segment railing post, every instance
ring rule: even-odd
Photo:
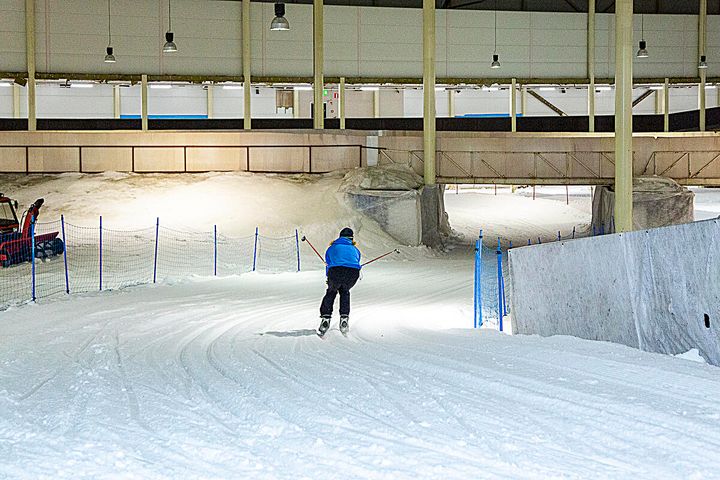
[[[297,271],[300,272],[301,270],[300,256],[299,239],[299,234],[297,228],[295,231],[296,244],[297,262]]]
[[[63,251],[64,265],[65,277],[66,293],[68,294],[70,293],[69,282],[69,278],[67,258],[67,239],[65,231],[64,215],[61,215],[61,229],[63,240]]]
[[[156,220],[155,244],[154,253],[153,279],[154,285],[156,282],[157,273],[158,255],[159,233],[159,217],[157,217]]]
[[[256,227],[255,234],[254,246],[253,255],[253,267],[252,272],[256,271],[257,253],[258,240],[259,232],[259,227]]]
[[[218,254],[217,233],[217,225],[214,225],[214,276],[217,276],[217,261]]]
[[[102,220],[102,216],[100,216],[99,221],[99,290],[102,291],[103,281],[103,270],[102,266],[103,252],[103,235]]]
[[[497,255],[497,263],[498,299],[499,330],[503,331],[503,299],[502,262],[502,254],[500,238],[498,238]]]
[[[35,220],[34,215],[31,219],[31,233],[30,231],[31,239],[31,293],[32,301],[35,302],[36,300],[36,269],[35,256],[36,252],[35,233]]]

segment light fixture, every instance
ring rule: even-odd
[[[649,55],[647,49],[646,41],[644,39],[644,15],[641,14],[641,39],[639,43],[639,49],[636,54],[637,58],[647,58]]]
[[[295,87],[294,85],[294,90],[299,91],[312,91],[313,89],[313,87],[312,86],[302,85],[296,85]]]
[[[93,88],[95,84],[91,83],[73,83],[68,85],[72,88]]]
[[[171,0],[168,0],[168,30],[165,35],[165,39],[166,41],[163,47],[163,53],[173,53],[178,51],[177,46],[174,41],[174,35],[172,31],[171,20]]]
[[[108,0],[108,45],[106,48],[106,54],[104,58],[104,63],[115,63],[116,59],[113,53],[113,50],[111,38],[111,19],[110,4],[110,0]]]
[[[12,83],[8,82],[0,82],[0,87],[11,87],[12,85]]]
[[[379,91],[379,87],[377,86],[361,86],[360,89],[362,91]]]
[[[541,91],[555,91],[555,87],[549,86],[551,87],[539,87],[538,90]]]
[[[273,31],[285,31],[290,30],[289,23],[285,16],[285,4],[280,2],[276,2],[274,6],[275,16],[272,20],[270,30]]]
[[[497,0],[495,1],[494,18],[494,52],[492,56],[492,62],[490,68],[495,69],[500,68],[499,56],[497,53]]]
[[[173,85],[169,84],[152,84],[148,86],[151,89],[171,89]]]
[[[240,90],[244,88],[243,85],[239,84],[227,84],[223,85],[222,89],[227,90]]]
[[[700,57],[700,61],[698,65],[698,68],[701,69],[707,69],[708,67],[706,61],[706,57],[705,55],[701,55]]]

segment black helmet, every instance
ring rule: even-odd
[[[340,233],[340,237],[354,238],[354,233],[352,229],[348,227],[346,227],[342,229]]]

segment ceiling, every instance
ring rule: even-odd
[[[501,10],[510,11],[561,12],[588,12],[588,0],[435,0],[436,8],[443,9]],[[658,14],[698,14],[700,0],[634,0],[634,13]],[[325,5],[371,6],[405,8],[422,8],[422,0],[324,0]],[[614,13],[615,0],[596,0],[596,13]],[[720,0],[707,0],[707,9],[709,14],[720,14]],[[313,0],[286,0],[285,3],[313,4]],[[273,3],[275,0],[252,0]]]

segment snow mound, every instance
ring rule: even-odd
[[[386,165],[382,166],[374,166],[354,169],[346,174],[340,186],[340,192],[354,193],[363,190],[416,190],[423,186],[423,179],[410,168],[404,165]]]
[[[673,356],[687,360],[696,362],[701,363],[707,363],[705,359],[701,355],[697,348],[694,348],[684,353],[673,355]]]

